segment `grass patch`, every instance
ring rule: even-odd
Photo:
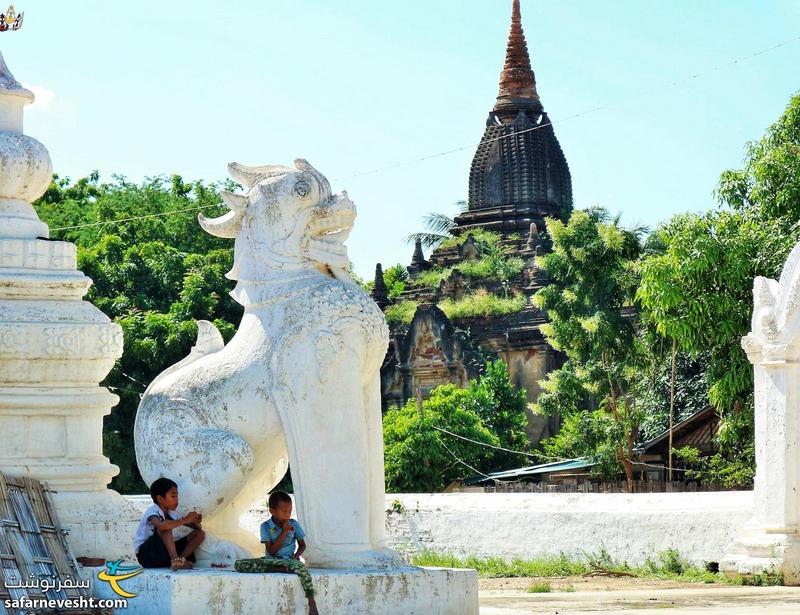
[[[524,577],[561,577],[578,576],[599,571],[629,574],[638,578],[668,580],[690,583],[715,583],[745,585],[783,585],[783,574],[768,572],[750,576],[729,578],[724,573],[713,573],[689,563],[674,548],[662,552],[652,559],[648,559],[643,566],[629,566],[626,562],[615,562],[602,548],[597,554],[585,553],[582,558],[572,557],[563,554],[526,560],[518,558],[508,560],[501,558],[480,558],[472,556],[461,558],[448,553],[422,552],[413,556],[411,561],[413,565],[425,566],[475,569],[481,578]],[[574,587],[568,586],[561,591],[574,591]]]
[[[412,564],[422,566],[461,568],[471,568],[477,570],[480,577],[487,578],[520,577],[550,577],[573,576],[579,575],[589,571],[587,564],[572,559],[563,554],[558,556],[538,558],[533,560],[513,559],[509,561],[502,558],[480,558],[471,556],[463,559],[451,554],[444,554],[432,552],[422,552],[412,557]]]
[[[413,280],[414,284],[432,288],[437,288],[441,282],[449,277],[453,270],[453,267],[442,268],[440,267],[434,267],[418,274]]]
[[[385,316],[387,321],[390,325],[405,324],[410,324],[418,306],[417,301],[402,301],[388,307],[385,311]]]
[[[456,237],[447,239],[440,244],[441,248],[446,249],[462,245],[466,240],[470,234],[479,246],[497,246],[500,244],[501,236],[498,232],[490,231],[477,227]]]
[[[533,584],[528,591],[531,593],[550,593],[552,590],[550,583],[546,582],[541,582]]]
[[[527,299],[523,294],[518,294],[511,297],[499,297],[490,293],[484,289],[480,289],[456,301],[448,298],[438,304],[441,310],[451,319],[502,315],[521,311],[527,303]]]
[[[780,586],[784,585],[784,574],[779,572],[766,571],[761,573],[741,577],[739,580],[741,585],[752,586]]]

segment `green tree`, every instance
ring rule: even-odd
[[[403,407],[389,410],[384,418],[385,463],[387,488],[396,491],[439,491],[456,479],[478,473],[483,473],[515,467],[525,462],[526,456],[491,447],[499,447],[515,451],[524,451],[528,444],[525,433],[527,423],[525,393],[510,382],[506,364],[500,360],[487,363],[485,373],[463,390],[452,383],[435,388],[419,410],[417,400],[411,400]]]
[[[754,468],[752,416],[753,392],[752,369],[740,344],[741,337],[748,332],[752,310],[752,285],[754,276],[779,277],[785,258],[800,236],[800,101],[799,95],[792,98],[787,109],[761,140],[747,145],[744,169],[723,172],[716,192],[721,205],[730,207],[700,215],[690,214],[677,216],[656,230],[648,243],[652,246],[640,265],[641,281],[637,296],[642,308],[642,322],[665,339],[674,340],[677,348],[692,357],[703,355],[706,361],[710,403],[716,407],[722,419],[718,440],[721,452],[709,460],[700,460],[697,451],[682,450],[681,457],[696,468],[697,477],[732,486],[748,484],[752,479]]]
[[[589,456],[596,460],[606,457],[607,444],[600,445],[602,438],[586,439],[580,451],[567,443],[581,440],[567,433],[573,428],[608,434],[617,465],[624,468],[630,490],[633,483],[633,452],[639,435],[641,412],[637,405],[637,381],[641,368],[643,352],[632,317],[625,312],[632,305],[637,279],[634,265],[641,249],[638,231],[627,231],[602,208],[573,212],[567,224],[556,219],[547,219],[548,230],[553,240],[553,252],[537,258],[537,263],[551,282],[534,295],[534,303],[546,312],[549,320],[541,329],[549,343],[566,354],[567,360],[563,367],[550,373],[542,383],[543,391],[536,404],[536,410],[548,415],[561,414],[567,417],[561,435],[544,445],[549,454],[560,457]],[[603,412],[592,416],[591,426],[585,419],[571,417],[588,411]],[[613,464],[603,464],[608,472]]]
[[[409,277],[406,267],[399,263],[383,271],[384,282],[386,286],[388,299],[392,301],[396,300],[405,289]]]
[[[232,243],[210,236],[201,230],[196,220],[198,209],[211,216],[224,212],[215,187],[198,182],[185,183],[179,176],[152,178],[138,185],[119,177],[108,183],[100,183],[98,173],[74,182],[56,177],[48,190],[35,205],[41,218],[50,225],[54,237],[75,242],[78,246],[78,266],[95,282],[86,297],[123,328],[125,345],[123,354],[103,384],[120,396],[120,402],[104,421],[104,453],[121,469],[111,486],[124,493],[141,492],[145,487],[136,467],[132,433],[135,415],[141,393],[158,373],[187,355],[196,338],[196,319],[212,320],[229,340],[241,316],[241,308],[228,294],[233,285],[224,275],[232,266]]]
[[[393,492],[439,492],[452,481],[475,472],[470,468],[480,469],[485,467],[492,454],[491,449],[438,431],[437,427],[481,443],[495,446],[499,445],[499,439],[486,428],[477,414],[470,408],[470,392],[466,389],[461,389],[452,383],[435,388],[429,398],[423,402],[423,412],[419,411],[416,400],[410,400],[405,406],[389,410],[384,417],[385,472],[387,489]]]
[[[501,446],[509,450],[524,452],[530,446],[526,435],[527,419],[527,398],[524,390],[516,387],[511,383],[506,363],[501,360],[487,362],[484,374],[471,382],[469,388],[469,408],[473,410],[481,420],[483,425],[493,434],[497,436]],[[526,462],[526,456],[503,451],[494,451],[489,460],[492,468],[499,470],[512,468]]]

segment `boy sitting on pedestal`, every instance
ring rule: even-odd
[[[202,516],[196,512],[190,512],[184,517],[180,517],[176,510],[178,506],[178,492],[176,483],[166,478],[159,478],[150,486],[150,494],[154,504],[145,511],[136,533],[134,541],[134,548],[139,564],[145,568],[171,567],[172,570],[191,569],[195,560],[194,552],[204,539],[205,535],[201,527]],[[174,539],[172,530],[181,526],[192,527],[193,531],[179,540]]]
[[[292,499],[285,491],[276,491],[269,495],[268,506],[272,517],[260,525],[261,542],[265,544],[266,554],[263,558],[236,560],[234,569],[239,572],[293,572],[298,575],[308,601],[310,615],[318,615],[311,576],[299,558],[306,548],[304,531],[298,522],[291,518],[292,510]]]

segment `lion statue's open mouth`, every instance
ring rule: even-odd
[[[353,227],[356,215],[355,206],[345,194],[332,197],[332,203],[317,209],[321,210],[309,223],[307,231],[308,236],[307,253],[312,260],[329,265],[334,268],[348,268],[349,262],[345,242],[348,238]]]

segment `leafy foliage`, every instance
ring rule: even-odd
[[[553,240],[553,253],[537,258],[537,264],[552,282],[534,295],[534,304],[546,311],[550,322],[540,327],[549,343],[566,354],[568,360],[561,368],[550,373],[542,383],[543,391],[535,407],[536,411],[549,415],[561,414],[566,416],[562,433],[543,444],[548,454],[557,457],[592,457],[609,475],[622,464],[631,483],[633,452],[638,436],[641,418],[636,389],[643,351],[636,335],[633,319],[625,315],[624,308],[632,303],[637,281],[634,265],[641,248],[638,234],[624,229],[602,209],[573,212],[567,223],[554,219],[547,219],[548,228]]]
[[[408,274],[407,270],[403,265],[399,263],[383,271],[384,283],[387,289],[387,295],[389,300],[395,300],[405,289],[408,279]]]
[[[415,243],[418,239],[424,248],[436,248],[452,237],[452,231],[456,226],[454,219],[442,213],[430,212],[423,219],[427,231],[412,234],[406,237],[406,243]]]
[[[502,315],[521,311],[527,303],[527,299],[524,295],[520,294],[505,298],[496,296],[483,289],[478,290],[456,301],[448,298],[437,304],[448,317],[453,320],[457,320],[465,318],[484,317]]]
[[[413,281],[417,284],[434,288],[449,277],[453,271],[457,270],[468,278],[475,280],[496,280],[505,286],[512,279],[521,273],[524,267],[524,260],[519,257],[510,255],[507,249],[502,247],[500,234],[495,232],[478,228],[442,243],[442,247],[452,247],[461,245],[471,234],[480,251],[480,258],[474,261],[464,261],[450,267],[442,267],[436,266],[419,274]]]
[[[413,319],[414,315],[419,304],[415,301],[411,300],[407,300],[388,306],[385,311],[385,316],[389,325],[410,324]]]
[[[704,356],[708,366],[709,400],[721,414],[722,422],[718,440],[721,453],[709,459],[701,459],[697,450],[682,449],[678,455],[695,470],[694,477],[735,487],[751,483],[754,467],[752,418],[753,388],[752,369],[740,345],[740,339],[749,329],[752,306],[752,285],[754,276],[779,277],[785,259],[800,235],[800,95],[795,95],[784,113],[760,141],[748,144],[744,169],[723,172],[716,192],[721,203],[731,208],[698,215],[676,216],[656,231],[650,242],[652,247],[641,265],[641,284],[637,296],[643,308],[643,322],[662,336],[675,340],[679,348],[692,357]]]
[[[483,444],[518,450],[525,446],[526,406],[524,393],[510,384],[506,365],[501,361],[487,365],[486,374],[464,389],[452,384],[437,387],[423,403],[423,413],[419,411],[416,400],[410,400],[404,407],[392,409],[384,416],[385,461],[387,489],[397,492],[422,492],[439,491],[455,479],[475,473],[469,467],[483,472],[515,466],[525,460],[523,456],[497,450],[442,433],[437,427]]]
[[[152,178],[138,185],[117,176],[112,183],[100,183],[98,173],[74,182],[55,177],[47,192],[35,205],[40,217],[50,225],[54,236],[78,243],[78,266],[95,282],[86,297],[123,328],[125,342],[124,353],[103,384],[120,396],[120,402],[104,421],[104,453],[121,469],[111,486],[124,493],[141,492],[145,487],[136,467],[132,433],[136,409],[143,389],[161,371],[187,355],[196,338],[196,319],[212,320],[227,340],[231,337],[241,316],[241,307],[227,295],[233,284],[224,275],[232,267],[232,243],[203,233],[196,221],[198,207],[211,217],[224,211],[215,187],[198,182],[185,183],[179,176]],[[115,222],[149,215],[144,219]]]

